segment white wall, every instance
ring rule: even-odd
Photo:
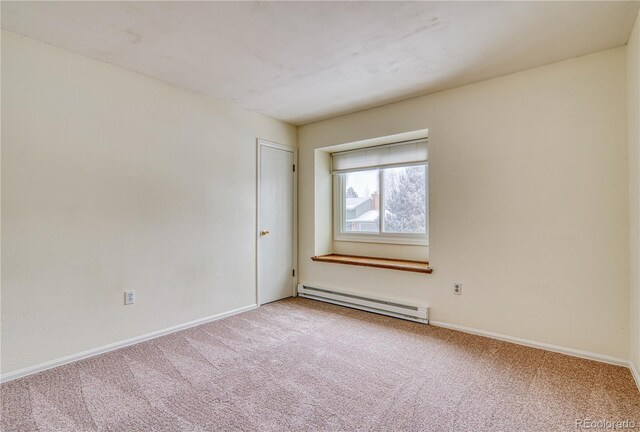
[[[628,112],[629,176],[630,242],[631,284],[631,315],[632,319],[631,344],[631,358],[636,368],[640,371],[640,14],[639,14],[627,46],[627,64]]]
[[[2,40],[2,373],[255,303],[256,136],[295,147],[295,127],[148,78],[3,31]],[[123,291],[131,289],[137,291],[137,304],[123,306]]]
[[[626,114],[626,49],[622,47],[418,98],[306,125],[299,129],[300,162],[299,193],[299,255],[300,281],[312,285],[348,289],[356,292],[423,302],[431,306],[431,319],[625,359],[629,358],[629,237]],[[435,272],[431,275],[312,262],[309,258],[327,245],[319,245],[318,230],[326,226],[327,198],[315,195],[328,189],[314,183],[315,171],[323,166],[314,162],[314,154],[324,147],[426,128],[430,131],[430,240],[429,257]],[[453,296],[451,284],[455,281],[463,283],[463,296]]]

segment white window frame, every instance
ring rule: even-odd
[[[427,170],[425,178],[426,184],[426,197],[425,201],[426,207],[426,234],[406,233],[388,233],[384,232],[384,179],[383,170],[390,167],[381,167],[377,168],[379,177],[379,233],[349,232],[344,231],[345,219],[344,221],[345,213],[344,209],[345,199],[345,179],[346,173],[342,173],[333,175],[333,198],[334,216],[333,220],[334,230],[334,241],[341,241],[375,243],[406,245],[429,246],[429,195],[428,191],[429,183],[429,178],[428,162],[412,165],[416,166],[426,166]]]

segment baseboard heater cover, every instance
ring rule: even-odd
[[[324,288],[314,287],[302,284],[298,284],[298,295],[302,297],[367,311],[390,316],[402,319],[428,324],[428,306],[415,304],[401,303],[395,301],[359,295],[337,290]]]

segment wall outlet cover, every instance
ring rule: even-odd
[[[135,291],[131,290],[129,291],[125,291],[125,305],[135,304]]]
[[[454,289],[454,294],[457,295],[461,295],[462,293],[462,284],[460,283],[455,283],[455,281],[453,285]]]

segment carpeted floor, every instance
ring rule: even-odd
[[[576,431],[576,419],[607,420],[633,420],[640,429],[640,395],[627,369],[433,327],[297,298],[277,302],[255,310],[1,385],[2,431],[343,431]]]

